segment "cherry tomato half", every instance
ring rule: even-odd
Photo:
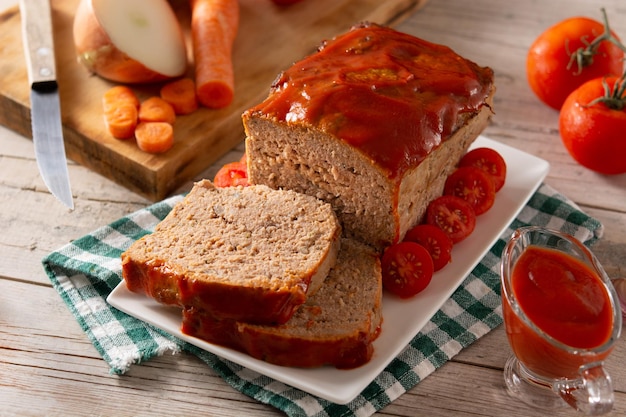
[[[409,298],[424,290],[428,285],[432,279],[434,271],[433,262],[429,253],[424,247],[414,242],[401,242],[388,247],[383,254],[381,261],[383,287],[388,291],[402,298]]]
[[[605,95],[603,84],[605,82],[611,92],[617,80],[616,76],[605,79],[600,78],[587,82],[569,96],[560,111],[559,126],[561,138],[570,155],[580,164],[590,169],[603,174],[619,174],[626,173],[626,107],[619,109],[613,109],[603,102],[589,105],[594,100]],[[621,100],[622,104],[626,104],[626,93],[622,98],[616,97],[617,101]]]
[[[428,251],[432,258],[435,271],[438,271],[451,262],[451,253],[453,246],[453,242],[443,230],[436,226],[428,224],[421,224],[414,227],[407,232],[403,241],[408,241],[417,243],[423,246]]]
[[[623,68],[624,52],[616,45],[606,40],[601,42],[597,50],[581,68],[575,60],[571,65],[571,54],[580,48],[584,48],[596,38],[604,32],[604,25],[598,21],[584,17],[573,17],[560,22],[549,28],[537,38],[530,47],[527,57],[527,77],[531,88],[542,101],[551,107],[558,110],[571,92],[588,80],[608,75],[621,75]]]
[[[241,185],[246,186],[248,185],[247,170],[246,162],[236,161],[224,165],[216,174],[213,182],[216,187],[225,187]]]
[[[426,223],[437,226],[445,232],[449,236],[453,243],[457,243],[461,241],[471,234],[475,228],[476,222],[476,215],[471,205],[464,200],[458,197],[450,195],[444,195],[432,201],[427,208],[426,217]]]
[[[496,192],[500,190],[504,185],[506,180],[506,171],[507,167],[504,159],[498,152],[490,148],[482,147],[480,148],[475,148],[464,155],[459,162],[459,167],[472,166],[480,168],[490,175],[494,181],[495,189]]]
[[[481,169],[476,167],[469,166],[467,167],[461,167],[455,170],[448,178],[445,183],[444,192],[445,195],[453,195],[463,199],[471,205],[476,215],[482,214],[486,212],[493,206],[495,199],[495,187],[493,179],[486,172]]]

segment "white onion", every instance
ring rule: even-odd
[[[180,25],[169,3],[165,0],[82,0],[76,12],[74,23],[74,41],[79,60],[92,72],[110,80],[125,83],[140,83],[158,81],[183,75],[187,68],[187,56],[184,37]]]

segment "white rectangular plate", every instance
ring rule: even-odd
[[[407,301],[390,296],[383,296],[383,313],[384,321],[381,334],[374,344],[375,353],[370,362],[358,368],[350,370],[339,370],[333,367],[324,367],[313,369],[290,368],[273,365],[233,350],[205,342],[181,333],[181,312],[177,309],[160,305],[150,298],[128,291],[123,280],[109,296],[107,301],[116,308],[201,348],[255,371],[332,402],[342,404],[349,402],[365,389],[406,346],[431,318],[481,260],[525,205],[548,173],[549,164],[544,160],[481,136],[474,143],[472,147],[490,147],[498,151],[504,158],[507,164],[507,177],[505,186],[498,192],[494,206],[489,211],[478,218],[475,231],[465,240],[454,246],[452,256],[453,261],[437,273],[427,289]]]

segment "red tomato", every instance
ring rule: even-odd
[[[457,243],[463,240],[473,232],[476,222],[476,215],[471,205],[464,200],[458,197],[449,195],[444,195],[432,201],[427,208],[426,219],[426,223],[434,225],[440,228],[449,236],[453,243]]]
[[[248,185],[247,172],[247,165],[240,161],[225,164],[216,174],[213,182],[216,187],[225,187],[241,185],[246,186]]]
[[[483,170],[490,175],[494,182],[496,192],[502,188],[506,180],[506,163],[503,157],[496,151],[490,148],[486,148],[475,148],[463,156],[459,163],[459,167],[472,166],[479,168]]]
[[[580,67],[570,56],[578,50],[584,50],[590,43],[605,32],[603,23],[584,17],[574,17],[565,20],[549,28],[536,39],[530,48],[527,57],[527,77],[531,88],[542,101],[554,109],[560,109],[567,96],[574,90],[588,80],[608,75],[621,75],[623,68],[624,52],[612,42],[604,40],[598,43],[596,50],[589,49],[589,58],[582,59]],[[618,39],[616,35],[611,33],[614,38]]]
[[[388,291],[402,298],[408,298],[413,296],[425,289],[431,281],[434,271],[433,262],[429,253],[424,247],[414,242],[400,242],[400,243],[389,246],[383,254],[381,261],[383,287]]]
[[[495,199],[495,187],[494,182],[490,176],[480,168],[469,166],[467,167],[461,167],[457,169],[450,175],[446,181],[444,191],[444,195],[453,195],[463,199],[471,205],[476,215],[482,214],[486,212],[493,206]]]
[[[432,258],[435,272],[440,270],[451,261],[451,253],[453,246],[453,242],[443,230],[436,226],[428,224],[421,224],[414,227],[407,232],[403,241],[409,241],[417,243],[423,246],[428,251]]]
[[[620,97],[618,92],[615,97],[611,99],[614,104],[621,103],[622,108],[613,108],[610,103],[602,102],[589,105],[594,100],[605,95],[603,83],[607,84],[609,91],[613,91],[618,80],[615,76],[604,79],[596,79],[586,83],[570,95],[565,102],[560,112],[559,125],[561,138],[568,151],[577,162],[590,169],[603,174],[621,174],[626,173],[626,106],[626,92],[622,89]],[[626,85],[626,79],[619,82],[622,86]]]

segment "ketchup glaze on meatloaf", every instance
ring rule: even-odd
[[[324,42],[317,52],[295,63],[275,80],[266,99],[242,114],[246,138],[248,177],[251,184],[263,184],[275,189],[288,189],[313,196],[331,204],[341,223],[344,236],[360,240],[381,250],[402,239],[408,229],[422,221],[429,203],[442,194],[447,176],[452,173],[461,157],[489,123],[495,89],[492,70],[478,65],[460,56],[450,49],[383,26],[364,23],[329,41]]]
[[[453,52],[449,47],[432,43],[376,24],[364,23],[354,27],[345,34],[322,44],[315,53],[298,62],[281,74],[274,82],[268,99],[248,111],[258,111],[278,121],[309,125],[341,139],[359,149],[392,178],[417,165],[465,122],[465,113],[470,117],[484,106],[493,84],[493,71],[487,67],[481,67]]]

